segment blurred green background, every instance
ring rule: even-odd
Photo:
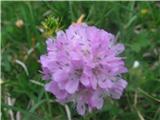
[[[65,107],[55,102],[55,97],[49,93],[45,92],[43,87],[44,81],[42,79],[40,72],[41,69],[38,61],[41,54],[45,54],[45,41],[48,36],[54,35],[57,30],[62,29],[66,29],[70,24],[74,22],[83,14],[85,15],[84,22],[90,25],[93,25],[111,32],[117,36],[119,42],[125,43],[126,49],[122,56],[126,57],[125,59],[129,72],[123,76],[128,82],[128,86],[124,94],[120,100],[112,100],[106,97],[104,108],[101,110],[90,113],[83,117],[79,116],[75,111],[75,107],[72,103],[68,105],[71,112],[72,120],[160,120],[160,2],[1,2],[1,54],[2,58],[1,65],[2,70],[0,83],[2,88],[1,105],[2,109],[2,120],[67,120],[67,116]]]

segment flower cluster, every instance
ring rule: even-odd
[[[40,56],[40,62],[42,66],[44,80],[50,80],[50,82],[46,84],[45,89],[50,92],[56,97],[57,101],[61,103],[74,102],[77,110],[80,115],[84,115],[88,110],[89,112],[95,109],[101,109],[103,105],[104,99],[105,96],[109,96],[114,99],[119,99],[123,92],[123,91],[127,84],[127,82],[121,78],[121,74],[127,72],[127,68],[124,66],[124,62],[122,58],[117,56],[124,50],[124,46],[120,43],[116,44],[115,38],[112,34],[105,31],[97,28],[93,26],[89,26],[84,23],[78,24],[72,24],[65,32],[61,31],[57,32],[56,38],[49,38],[46,43],[47,43],[47,54]]]

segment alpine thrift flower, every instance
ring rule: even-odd
[[[127,72],[127,68],[124,66],[124,62],[122,58],[117,56],[125,50],[124,45],[119,43],[117,44],[113,35],[101,29],[99,29],[93,26],[89,26],[83,22],[78,24],[72,24],[69,28],[64,31],[58,31],[55,38],[49,38],[46,43],[47,45],[47,54],[40,56],[40,62],[42,67],[44,79],[51,81],[45,85],[46,91],[51,92],[56,98],[59,103],[63,104],[69,102],[75,102],[77,111],[80,115],[84,115],[87,111],[91,112],[94,109],[100,109],[103,107],[104,97],[109,96],[114,99],[118,99],[122,96],[123,91],[127,84],[127,82],[121,78],[121,74]]]

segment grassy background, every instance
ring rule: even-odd
[[[160,120],[160,2],[2,2],[1,23],[1,43],[2,47],[1,49],[2,61],[1,65],[2,69],[1,79],[2,93],[1,101],[2,111],[2,120],[66,120],[67,118],[65,107],[55,102],[54,96],[45,92],[42,86],[45,81],[42,80],[40,72],[40,65],[38,62],[39,56],[45,52],[45,46],[46,34],[50,31],[40,32],[41,24],[47,16],[53,16],[59,19],[59,27],[63,29],[67,28],[70,24],[78,19],[81,14],[85,14],[84,21],[90,25],[94,25],[100,28],[102,28],[117,35],[119,41],[124,43],[126,47],[126,52],[122,55],[126,57],[126,64],[129,70],[129,71],[124,77],[129,83],[125,93],[120,100],[113,100],[106,98],[105,104],[102,110],[93,112],[83,117],[79,116],[75,111],[75,108],[73,104],[69,104],[69,106],[73,120]],[[15,25],[17,20],[23,20],[24,24],[19,27]],[[136,68],[132,68],[135,61],[139,61],[140,65]],[[57,29],[53,25],[53,30]]]

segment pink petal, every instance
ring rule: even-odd
[[[45,90],[52,93],[59,99],[65,99],[63,98],[67,97],[67,93],[63,90],[60,90],[56,82],[55,81],[51,81],[51,82],[45,85]]]
[[[80,115],[84,115],[85,113],[86,108],[84,103],[81,101],[80,100],[77,104],[77,107],[76,108],[78,112]]]
[[[102,88],[107,88],[105,89],[111,88],[112,84],[113,84],[111,80],[105,79],[104,80],[102,79],[98,81],[99,86]]]
[[[116,54],[119,54],[123,52],[125,48],[123,44],[116,44],[112,49],[114,50]]]
[[[80,80],[83,85],[85,86],[89,86],[90,81],[90,77],[86,75],[83,75]]]
[[[72,80],[69,80],[66,84],[65,88],[67,92],[71,94],[76,93],[74,92],[78,89],[79,81],[80,80],[74,80],[76,79]]]
[[[110,90],[110,95],[111,93],[112,98],[116,99],[120,99],[121,95],[122,95],[123,91],[127,85],[127,82],[124,80],[121,79],[115,82]]]
[[[92,106],[98,108],[96,109],[101,109],[103,105],[103,97],[100,95],[103,94],[99,91],[96,91],[91,98],[91,104]]]
[[[90,78],[90,83],[93,89],[96,89],[97,87],[97,80],[95,76],[93,76],[91,80]]]
[[[59,70],[55,72],[56,73],[52,75],[54,76],[52,76],[54,81],[59,82],[63,81],[67,79],[68,75],[65,71]]]

